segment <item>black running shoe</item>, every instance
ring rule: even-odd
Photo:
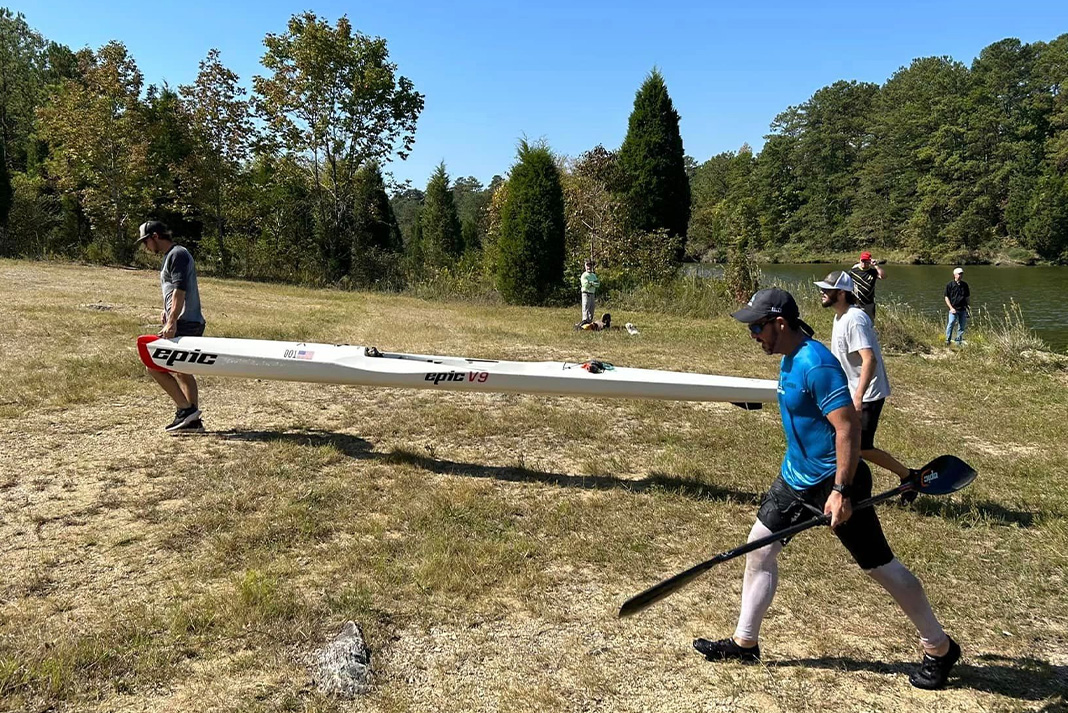
[[[759,661],[760,655],[759,645],[749,648],[738,645],[731,637],[715,641],[700,638],[693,640],[693,647],[709,661],[735,660],[745,663],[754,663]]]
[[[936,690],[945,687],[949,673],[961,656],[961,649],[957,643],[950,638],[950,648],[944,656],[935,656],[925,653],[919,667],[909,675],[909,683],[915,687],[928,690]]]
[[[175,419],[164,429],[169,432],[187,425],[188,424],[199,419],[201,415],[201,411],[195,406],[176,410]]]
[[[201,419],[199,418],[182,426],[170,430],[169,433],[175,436],[193,434],[201,434],[205,432]]]

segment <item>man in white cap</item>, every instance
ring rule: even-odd
[[[954,327],[957,328],[956,340],[958,346],[963,346],[963,335],[966,329],[969,313],[970,288],[963,278],[963,268],[958,267],[953,270],[953,280],[946,285],[944,297],[949,312],[945,336],[946,343],[948,347],[953,339]]]
[[[164,305],[159,336],[166,339],[187,336],[203,336],[205,323],[202,313],[193,258],[187,249],[173,242],[170,230],[161,221],[147,221],[139,226],[139,236],[134,246],[143,243],[148,252],[163,255],[160,279]],[[164,428],[173,434],[203,431],[201,412],[198,406],[198,385],[193,375],[149,370],[151,375],[176,404],[177,408],[174,420]]]
[[[874,446],[874,439],[885,401],[891,392],[880,344],[870,317],[858,304],[858,300],[854,292],[855,284],[850,274],[843,271],[833,271],[822,281],[814,283],[820,289],[822,306],[835,311],[830,348],[846,375],[854,407],[860,417],[861,435],[860,439],[861,457],[894,473],[903,480],[917,475],[918,471],[910,470],[889,453]],[[902,500],[907,503],[916,498],[916,490],[903,495]]]

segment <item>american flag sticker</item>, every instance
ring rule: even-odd
[[[314,351],[298,350],[295,358],[301,359],[310,360],[314,358]]]

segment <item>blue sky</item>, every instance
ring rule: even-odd
[[[513,162],[518,138],[545,139],[555,152],[575,156],[599,143],[614,149],[622,142],[636,90],[652,67],[659,66],[680,116],[685,151],[699,161],[747,142],[759,150],[772,118],[787,106],[805,101],[816,90],[841,78],[882,83],[900,67],[921,56],[948,55],[969,64],[984,46],[1009,36],[1026,42],[1047,41],[1068,31],[1068,1],[856,2],[568,2],[542,3],[306,0],[305,5],[277,0],[147,1],[21,0],[7,5],[26,14],[29,23],[48,38],[76,48],[98,47],[113,38],[125,42],[149,83],[188,84],[209,49],[215,47],[248,89],[253,75],[261,73],[262,39],[268,32],[281,33],[290,15],[309,9],[332,22],[345,13],[360,32],[387,38],[391,58],[427,98],[410,158],[390,165],[395,177],[422,188],[437,162],[444,160],[451,177],[472,175],[485,183],[496,173],[505,173]]]

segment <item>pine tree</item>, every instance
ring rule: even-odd
[[[517,164],[512,168],[506,199],[501,211],[500,235],[496,248],[498,288],[506,302],[517,304],[542,304],[555,288],[562,285],[564,267],[565,239],[564,201],[559,172],[550,150],[544,145],[531,146],[525,141],[520,141]]]
[[[13,253],[11,242],[8,238],[7,231],[8,218],[13,201],[14,193],[9,172],[1,150],[0,152],[0,255],[5,255]]]
[[[637,92],[626,137],[619,152],[619,164],[626,182],[625,202],[627,207],[628,226],[631,231],[653,232],[658,229],[666,229],[670,235],[680,237],[677,259],[681,261],[690,214],[690,189],[685,167],[683,144],[679,130],[679,116],[673,106],[662,75],[654,68]]]
[[[461,228],[444,163],[442,162],[435,170],[427,186],[424,204],[421,214],[421,237],[425,260],[428,264],[439,265],[447,264],[460,256],[463,249]]]
[[[353,262],[358,263],[362,249],[370,248],[397,254],[403,250],[403,243],[398,225],[387,195],[381,171],[377,162],[368,162],[356,175],[357,186],[356,195],[357,203],[354,210],[354,251]]]

